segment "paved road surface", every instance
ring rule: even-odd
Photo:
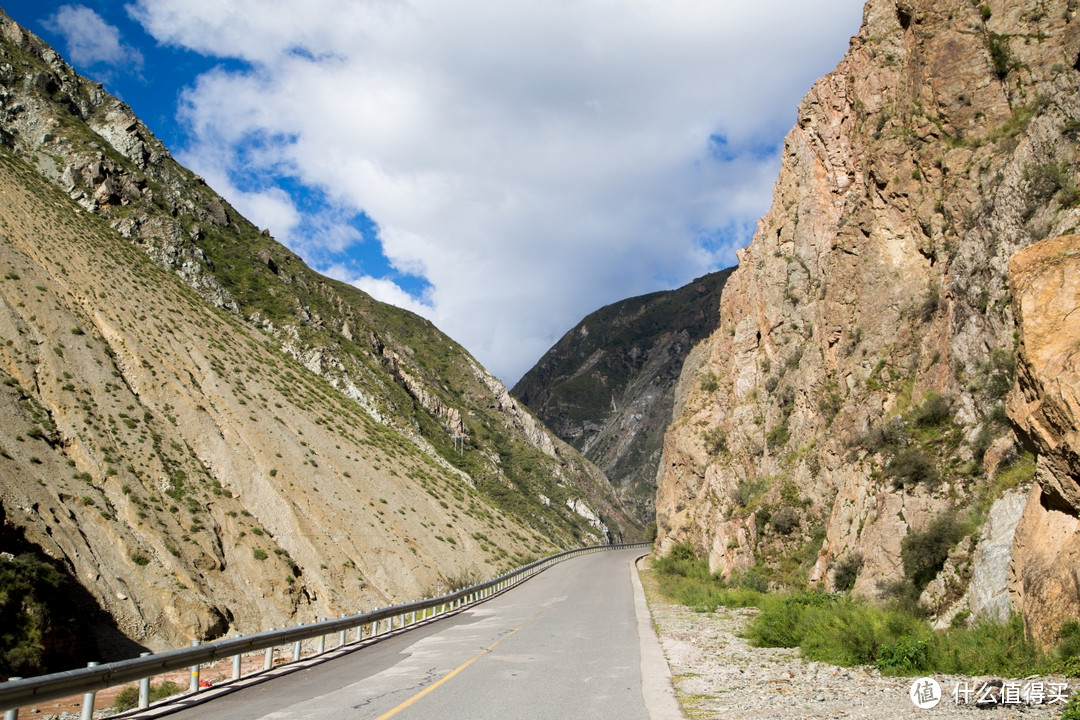
[[[501,720],[587,719],[648,720],[650,715],[643,697],[642,653],[645,649],[647,675],[664,674],[655,662],[658,649],[639,639],[639,615],[644,611],[645,636],[652,632],[646,608],[635,609],[633,562],[639,549],[590,554],[558,564],[508,592],[470,609],[341,657],[252,686],[169,716],[170,720],[225,718],[240,720],[328,720],[341,719],[413,720],[496,719]],[[645,677],[651,695],[665,694],[663,678]]]

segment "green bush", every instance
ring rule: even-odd
[[[1080,693],[1075,693],[1070,699],[1064,707],[1059,720],[1080,720]]]
[[[1026,635],[1021,617],[1014,614],[1006,623],[984,621],[977,623],[972,627],[951,629],[936,637],[931,656],[931,671],[948,674],[997,675],[1008,677],[1022,677],[1033,674],[1047,674],[1058,671]]]
[[[33,553],[18,553],[12,560],[0,560],[0,668],[5,674],[27,676],[38,675],[49,671],[54,663],[69,663],[73,661],[59,646],[70,642],[70,633],[67,629],[77,625],[79,611],[72,601],[73,590],[71,578],[55,564]]]
[[[701,436],[707,451],[712,455],[717,455],[727,450],[726,442],[727,438],[726,433],[723,429],[718,426],[702,431]]]
[[[801,647],[805,656],[813,660],[848,666],[875,663],[881,647],[892,639],[887,632],[882,611],[867,603],[846,599],[827,608],[815,607],[804,612]]]
[[[1062,626],[1061,639],[1055,650],[1058,660],[1068,671],[1069,675],[1074,676],[1080,673],[1080,622],[1069,620]]]
[[[261,561],[266,560],[268,556],[266,552],[261,548],[255,548],[252,553],[254,559]]]
[[[676,544],[668,554],[654,559],[653,566],[662,574],[701,579],[711,578],[707,562],[698,556],[692,545],[687,542]]]
[[[758,606],[760,612],[747,624],[743,635],[757,647],[798,647],[807,659],[841,665],[875,665],[886,675],[925,673],[1022,677],[1034,674],[1056,674],[1068,669],[1067,660],[1075,660],[1080,643],[1080,623],[1067,624],[1062,631],[1063,638],[1052,657],[1041,653],[1025,635],[1022,619],[1016,614],[1006,623],[979,622],[973,627],[953,627],[943,632],[934,632],[928,621],[895,602],[885,609],[862,599],[813,592],[770,594],[729,586],[715,576],[693,578],[674,574],[659,575],[663,591],[678,602],[696,609],[710,611],[719,606]],[[903,586],[905,593],[916,592],[908,579],[890,585]],[[756,567],[743,577],[764,578]],[[693,553],[682,550],[679,554],[684,563]],[[1075,719],[1080,720],[1080,707]]]
[[[799,513],[789,507],[783,507],[771,515],[770,521],[775,531],[782,535],[789,535],[799,527],[800,523]]]
[[[941,479],[939,473],[928,456],[917,448],[909,447],[898,450],[889,461],[885,468],[884,474],[886,478],[891,480],[898,489],[920,484],[924,484],[932,488],[937,487]]]
[[[114,711],[118,713],[133,709],[138,705],[138,686],[129,686],[122,689],[116,697],[113,706]],[[151,703],[167,698],[180,693],[183,689],[173,681],[166,680],[158,684],[151,684],[149,698]]]
[[[789,439],[790,435],[788,427],[784,424],[779,424],[769,431],[766,437],[767,446],[772,449],[786,445]]]
[[[913,411],[912,418],[917,425],[924,427],[932,427],[941,425],[951,419],[951,404],[948,398],[934,392],[929,392],[923,403]]]
[[[904,421],[899,417],[894,417],[889,420],[881,423],[873,427],[856,441],[857,445],[871,453],[894,452],[907,440],[907,436]]]
[[[854,552],[838,563],[834,572],[833,584],[836,591],[841,592],[845,592],[849,590],[854,586],[863,563],[863,558],[862,554],[858,552]]]
[[[907,675],[924,671],[929,667],[931,649],[929,640],[923,639],[918,639],[907,637],[901,637],[894,643],[883,646],[879,651],[875,665],[885,674]]]
[[[772,482],[771,478],[763,477],[754,477],[741,480],[736,487],[735,492],[732,498],[740,508],[746,509],[768,491],[771,486]]]
[[[902,542],[901,556],[906,577],[921,591],[943,568],[949,552],[966,533],[966,529],[953,511],[947,511],[937,517],[923,532],[909,532]]]
[[[750,591],[760,593],[766,593],[769,589],[769,581],[765,574],[757,567],[752,567],[737,577],[734,584],[738,587]]]
[[[743,587],[729,587],[723,579],[709,572],[707,562],[697,555],[690,544],[682,543],[675,546],[668,555],[653,559],[653,567],[659,572],[663,591],[676,602],[696,610],[711,611],[720,606],[745,607],[755,606],[759,602],[760,592]]]

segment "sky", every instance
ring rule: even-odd
[[[860,0],[755,0],[223,0],[0,0],[5,12],[55,47],[77,69],[129,104],[181,163],[201,175],[242,214],[300,255],[314,269],[430,319],[510,386],[587,313],[620,299],[686,284],[696,277],[735,264],[735,250],[746,245],[770,201],[785,135],[795,121],[797,104],[815,80],[835,68],[862,20]]]

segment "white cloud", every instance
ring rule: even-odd
[[[326,276],[352,285],[366,292],[377,300],[403,308],[434,321],[433,309],[430,305],[416,299],[404,291],[389,278],[376,278],[368,275],[358,274],[352,269],[342,264],[335,264],[318,268],[319,272]]]
[[[88,67],[100,64],[135,73],[141,72],[144,61],[142,54],[135,48],[121,42],[120,30],[106,21],[92,9],[81,5],[64,5],[42,22],[45,28],[62,36],[66,44],[68,58],[77,65]]]
[[[128,9],[159,41],[248,62],[247,70],[205,73],[184,96],[182,113],[192,133],[191,162],[205,174],[198,158],[212,157],[235,188],[254,173],[282,173],[324,193],[333,207],[366,212],[379,226],[383,251],[396,271],[425,277],[431,288],[421,304],[374,277],[356,283],[385,300],[419,307],[498,375],[511,383],[582,315],[617,299],[679,283],[733,261],[733,251],[767,207],[779,160],[776,145],[795,118],[795,105],[816,77],[832,69],[858,25],[861,1],[736,3],[711,0],[461,0],[313,0],[302,5],[279,0],[136,0]],[[343,250],[358,236],[316,235],[291,241],[294,247],[332,241]],[[727,139],[720,154],[709,140],[714,134]],[[267,224],[252,203],[253,221]]]

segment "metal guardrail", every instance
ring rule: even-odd
[[[5,711],[5,720],[17,720],[19,708],[83,693],[82,719],[92,718],[95,692],[134,681],[140,681],[139,708],[149,707],[149,683],[152,676],[186,668],[191,668],[190,693],[199,691],[199,666],[227,658],[233,659],[232,681],[241,678],[241,655],[266,650],[263,672],[272,668],[274,648],[293,644],[293,661],[300,660],[300,642],[319,638],[319,652],[325,652],[325,637],[334,633],[340,634],[338,648],[378,636],[380,623],[387,622],[387,631],[406,626],[406,616],[411,616],[411,623],[439,615],[485,599],[525,580],[559,562],[585,554],[609,550],[652,547],[650,542],[628,544],[593,546],[566,551],[536,561],[487,581],[437,598],[388,607],[346,617],[213,642],[205,645],[198,644],[157,654],[145,653],[141,657],[102,664],[92,663],[87,667],[31,678],[14,678],[0,685],[0,710]],[[355,637],[350,643],[345,637],[350,630],[355,630]],[[371,633],[365,638],[362,631],[369,626]]]

